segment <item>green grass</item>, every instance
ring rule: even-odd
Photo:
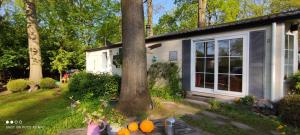
[[[183,116],[179,118],[185,121],[189,124],[202,129],[207,132],[212,133],[216,135],[252,135],[253,133],[254,132],[249,133],[249,131],[242,130],[233,126],[229,124],[222,125],[218,125],[212,121],[212,119],[206,117],[202,117],[199,121],[198,119],[194,119],[191,117],[185,116]]]
[[[69,102],[66,95],[66,88],[63,88],[61,95],[57,95],[53,89],[49,90],[41,90],[30,93],[26,92],[16,93],[0,96],[0,116],[1,120],[0,133],[7,134],[37,134],[34,132],[39,132],[47,134],[55,134],[59,131],[71,127],[79,127],[83,126],[82,120],[83,120],[82,116],[79,116],[79,114],[73,114],[69,108],[68,110]],[[31,126],[39,126],[43,129],[29,129],[28,127],[24,129],[7,129],[5,124],[4,124],[6,120],[22,120],[22,124],[17,124],[17,125],[33,127]]]
[[[219,109],[211,110],[212,111],[219,114],[226,116],[232,119],[233,120],[241,122],[246,124],[254,128],[258,131],[264,133],[271,133],[268,131],[279,131],[281,133],[296,135],[294,134],[300,135],[300,133],[298,129],[286,125],[281,122],[278,117],[269,117],[261,115],[259,115],[251,111],[248,107],[240,105],[230,104],[222,104],[222,105]],[[285,127],[279,130],[278,129],[278,127],[282,127],[281,126]]]

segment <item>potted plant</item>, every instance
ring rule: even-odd
[[[101,119],[101,115],[95,111],[92,113],[86,113],[85,111],[84,115],[85,113],[85,124],[86,122],[88,126],[87,127],[87,135],[101,135],[101,133],[105,130],[107,125],[106,121]]]

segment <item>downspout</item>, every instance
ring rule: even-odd
[[[275,68],[275,55],[276,39],[276,26],[277,26],[276,22],[273,22],[272,25],[272,38],[271,53],[271,101],[274,101],[275,99],[275,73],[276,75]]]

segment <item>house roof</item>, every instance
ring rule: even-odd
[[[155,36],[149,37],[145,39],[146,44],[147,43],[156,42],[181,38],[185,38],[199,35],[203,35],[207,34],[234,30],[253,27],[262,26],[270,24],[274,22],[284,22],[288,20],[299,19],[300,19],[300,9],[296,10],[295,10],[284,12],[263,16],[253,18],[245,19],[233,22],[216,25],[209,26],[205,28],[201,29],[196,29],[187,31],[179,32],[173,32]],[[88,49],[85,51],[89,52],[108,49],[121,47],[122,43],[121,42],[109,46],[96,48]]]

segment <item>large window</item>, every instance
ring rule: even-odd
[[[213,89],[214,87],[214,60],[215,48],[214,41],[201,41],[196,43],[196,62],[195,73],[196,71],[195,80],[195,87],[208,88]]]
[[[218,47],[219,51],[218,56],[218,90],[242,92],[242,84],[243,56],[243,39],[241,38],[237,38],[235,39],[218,40]]]
[[[293,70],[294,56],[294,35],[286,35],[285,44],[285,50],[284,48],[285,53],[285,57],[284,72],[284,77],[285,79],[289,77],[293,74]]]

